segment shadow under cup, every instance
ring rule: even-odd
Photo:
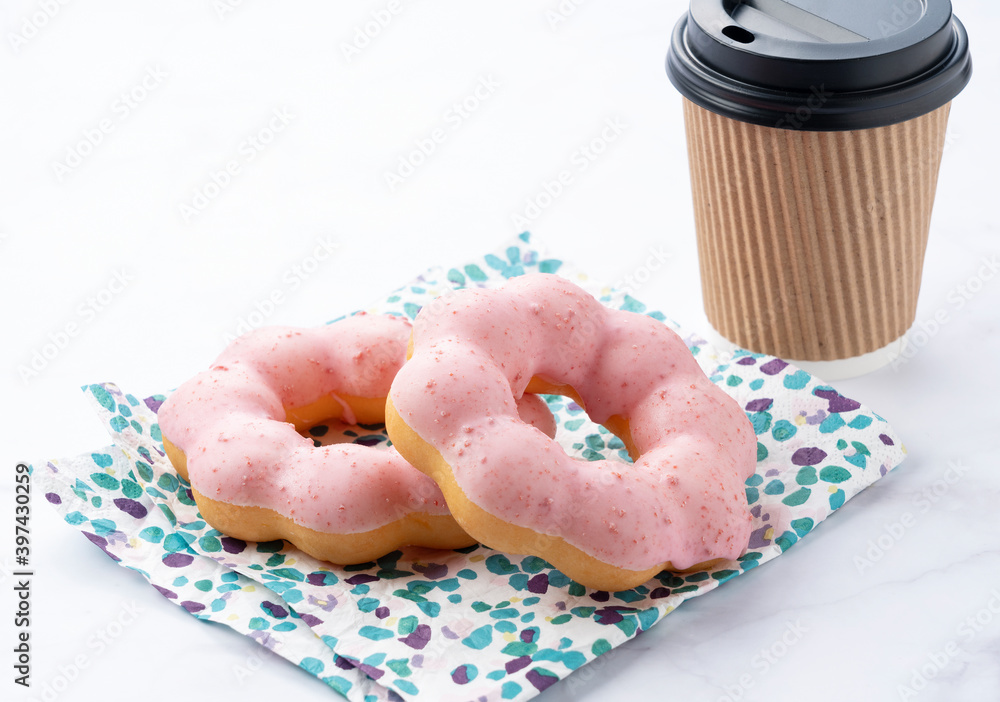
[[[830,380],[859,375],[888,364],[902,352],[905,335],[914,322],[930,222],[952,98],[967,85],[971,72],[967,37],[947,0],[906,0],[910,15],[901,14],[899,2],[843,1],[832,10],[821,0],[731,2],[726,0],[692,0],[690,12],[677,24],[667,62],[668,75],[683,95],[702,285],[707,316],[719,335],[735,346],[788,359]]]

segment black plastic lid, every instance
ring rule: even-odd
[[[684,96],[701,107],[736,120],[778,128],[823,131],[862,129],[894,124],[926,114],[951,101],[969,82],[972,69],[967,33],[952,11],[950,0],[691,0],[690,11],[676,25],[666,63],[669,79]]]

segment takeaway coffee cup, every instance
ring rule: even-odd
[[[666,63],[670,80],[683,96],[702,283],[707,317],[724,340],[748,350],[782,356],[828,379],[856,376],[888,364],[902,352],[905,335],[914,322],[924,256],[951,100],[966,86],[972,74],[967,35],[947,0],[691,0],[690,10],[676,25]]]

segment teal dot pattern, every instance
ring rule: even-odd
[[[757,472],[745,484],[754,522],[748,553],[706,572],[662,573],[639,587],[621,592],[590,591],[537,557],[497,553],[481,545],[449,552],[408,548],[361,565],[341,567],[315,560],[282,542],[248,543],[220,534],[201,519],[186,481],[178,477],[164,456],[156,415],[164,394],[140,400],[109,383],[83,387],[114,444],[69,460],[40,462],[33,467],[37,488],[64,519],[121,566],[142,574],[161,595],[197,618],[224,624],[287,659],[351,701],[428,700],[527,700],[656,623],[686,601],[776,557],[805,537],[836,509],[903,461],[905,449],[885,420],[828,385],[776,358],[743,352],[723,358],[699,336],[686,331],[630,295],[596,283],[565,262],[544,253],[527,232],[485,257],[449,268],[435,268],[364,311],[414,318],[421,306],[443,292],[470,286],[492,286],[507,278],[535,271],[556,272],[587,288],[609,306],[647,314],[678,331],[705,372],[743,407],[758,437]],[[564,397],[547,396],[564,448],[580,460],[612,459],[630,462],[621,441],[591,421],[577,404]],[[382,426],[354,427],[333,423],[309,430],[314,443],[352,442],[373,446],[389,444]],[[254,665],[233,672],[240,680],[252,678]]]

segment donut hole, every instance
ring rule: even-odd
[[[330,394],[305,405],[284,408],[284,421],[292,425],[300,435],[312,441],[315,447],[337,444],[353,443],[366,446],[387,448],[390,444],[384,422],[384,400],[380,398],[362,398],[344,394],[338,395]]]
[[[384,424],[350,424],[337,419],[329,419],[313,425],[299,432],[304,437],[310,439],[315,447],[352,443],[365,446],[385,449],[391,446]]]
[[[554,394],[541,395],[557,419],[556,440],[571,457],[589,461],[607,460],[624,464],[632,464],[633,460],[630,456],[623,441],[606,427],[595,423],[572,397]]]

